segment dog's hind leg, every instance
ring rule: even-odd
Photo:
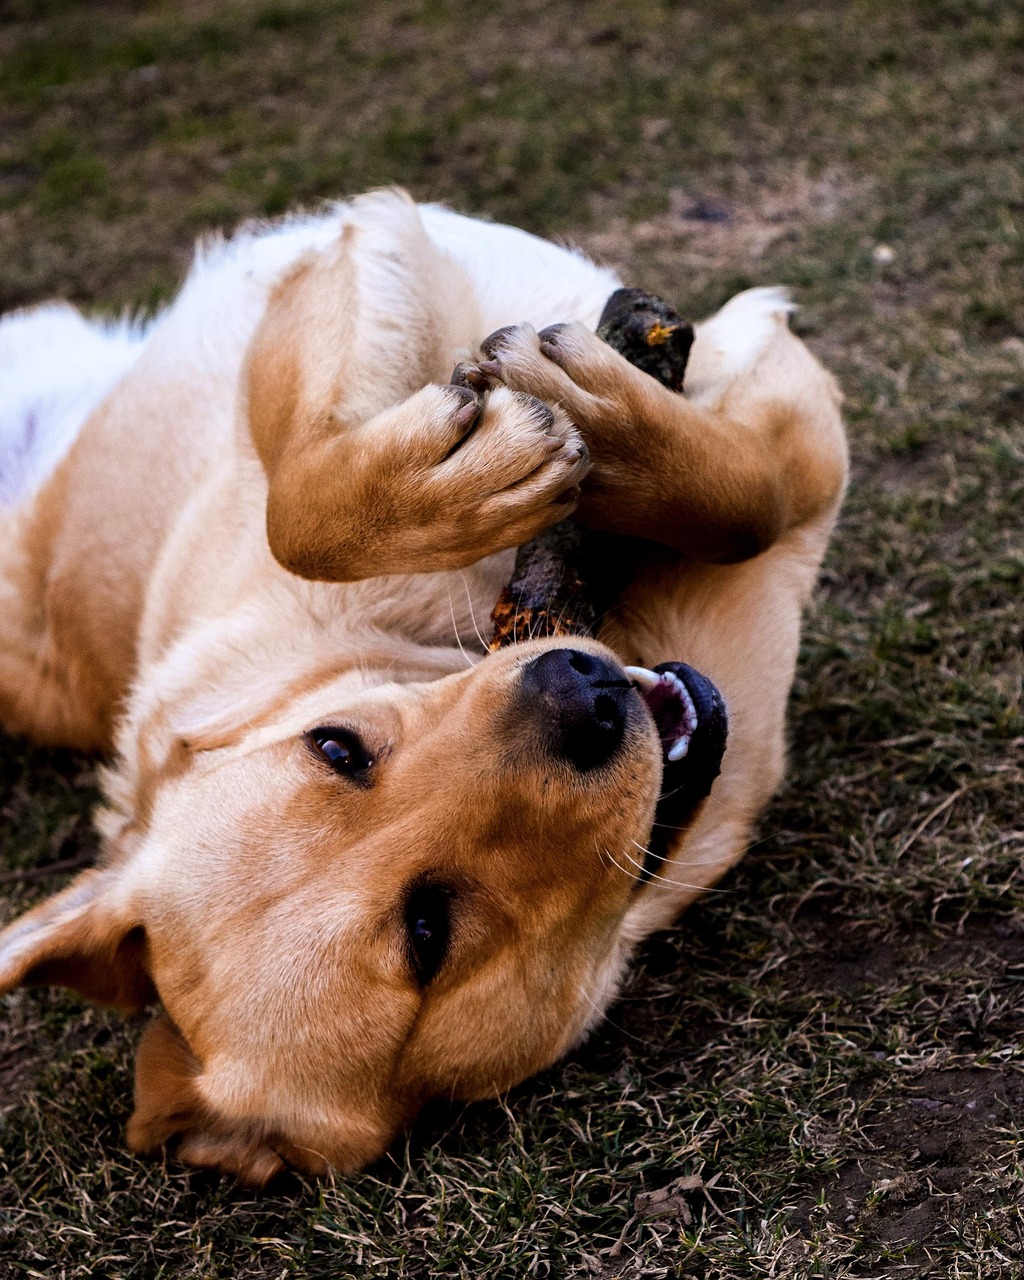
[[[91,411],[136,361],[142,336],[133,326],[93,324],[67,304],[51,304],[13,313],[0,320],[0,726],[43,742],[93,749],[108,747],[114,703],[109,690],[100,686],[74,644],[62,644],[61,593],[51,583],[48,533],[64,513],[59,467]]]
[[[713,415],[724,405],[749,431],[789,432],[789,439],[776,442],[780,451],[790,450],[789,464],[781,469],[782,502],[793,517],[770,547],[737,564],[713,564],[658,551],[646,558],[618,609],[609,618],[601,635],[626,662],[649,666],[681,658],[713,680],[728,708],[729,736],[720,774],[692,827],[671,836],[668,857],[637,898],[626,925],[636,938],[664,926],[735,864],[749,846],[753,824],[780,782],[784,772],[786,709],[798,654],[801,622],[837,513],[845,477],[845,444],[834,385],[800,342],[781,325],[772,325],[767,346],[757,346],[758,316],[743,313],[742,296],[699,330],[686,384],[694,409]],[[804,469],[792,463],[801,457],[809,461]]]
[[[667,924],[743,856],[754,822],[782,778],[785,753],[785,712],[798,652],[801,619],[841,500],[846,470],[845,442],[834,383],[783,322],[784,299],[777,293],[756,290],[737,298],[698,330],[686,377],[686,396],[675,395],[637,370],[579,326],[560,326],[548,338],[521,327],[499,335],[489,344],[505,382],[562,404],[594,445],[595,467],[580,514],[611,531],[634,533],[669,545],[642,553],[635,578],[599,634],[626,663],[651,668],[660,663],[683,660],[715,682],[728,708],[729,735],[720,773],[693,824],[669,835],[667,857],[637,896],[626,927],[636,938]],[[736,563],[712,563],[743,532],[761,529],[755,545]],[[645,850],[622,850],[624,861],[643,862]],[[542,343],[561,349],[547,355]]]

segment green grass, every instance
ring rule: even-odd
[[[1009,1277],[1021,1271],[1024,921],[1020,866],[1024,843],[1024,170],[1024,9],[1006,0],[618,4],[561,0],[482,8],[459,0],[386,4],[111,0],[6,0],[0,36],[0,306],[61,296],[111,309],[149,309],[173,293],[197,233],[385,182],[583,244],[697,316],[747,284],[792,284],[803,307],[796,324],[843,384],[854,459],[852,489],[807,626],[792,706],[792,772],[745,863],[671,934],[652,940],[605,1026],[567,1062],[494,1104],[430,1111],[402,1148],[370,1173],[318,1188],[297,1184],[255,1197],[226,1182],[128,1158],[123,1141],[137,1026],[45,991],[11,996],[0,1022],[0,1276],[86,1277],[661,1277]],[[0,835],[6,917],[64,882],[45,867],[91,856],[89,762],[4,741],[0,747]],[[696,1173],[705,1180],[672,1218],[634,1218],[635,1196]]]

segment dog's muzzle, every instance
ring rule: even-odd
[[[596,655],[575,649],[560,648],[548,651],[531,661],[522,671],[521,688],[525,704],[539,723],[540,734],[547,749],[583,774],[609,762],[622,745],[628,720],[635,712],[635,696],[630,682],[621,668]]]

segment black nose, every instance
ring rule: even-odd
[[[523,670],[521,687],[527,706],[540,721],[541,732],[547,748],[582,773],[606,764],[621,746],[630,702],[630,684],[622,670],[604,659],[579,650],[561,648],[548,651],[529,663]]]

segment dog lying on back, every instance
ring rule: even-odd
[[[160,1002],[140,1042],[130,1144],[146,1153],[175,1138],[182,1159],[262,1183],[284,1167],[352,1170],[377,1157],[431,1096],[491,1096],[557,1059],[601,1018],[636,941],[668,923],[743,854],[752,822],[782,777],[784,721],[802,614],[842,498],[847,460],[834,383],[786,326],[787,300],[776,289],[745,292],[697,329],[683,396],[668,391],[597,339],[592,329],[618,278],[582,257],[526,235],[385,192],[205,247],[174,304],[144,330],[99,327],[59,304],[13,314],[0,321],[0,717],[10,732],[113,756],[104,778],[101,863],[0,933],[0,990],[51,982],[130,1011]],[[634,578],[597,640],[533,640],[487,655],[482,630],[511,569],[514,547],[573,512],[589,526],[650,540]],[[645,855],[659,808],[686,790],[655,873]],[[728,704],[729,742],[715,783],[722,743],[702,742],[701,727],[718,695]],[[449,384],[458,361],[476,372]]]

